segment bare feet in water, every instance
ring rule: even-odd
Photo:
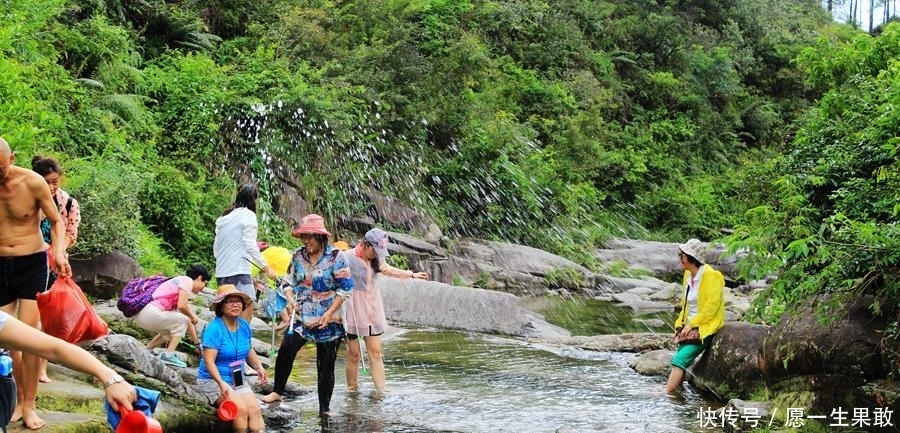
[[[10,424],[20,421],[22,418],[22,410],[21,406],[17,404],[11,416],[10,420]]]
[[[33,409],[24,409],[22,415],[22,420],[26,428],[33,430],[38,430],[45,426],[45,421],[38,417],[37,412]]]
[[[282,396],[275,392],[273,392],[269,394],[260,398],[260,400],[264,402],[265,403],[272,403],[280,401],[282,401]]]

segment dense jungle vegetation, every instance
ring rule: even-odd
[[[888,305],[898,304],[898,147],[900,28],[890,24],[869,34],[833,22],[817,0],[511,1],[423,0],[313,1],[3,0],[0,34],[0,134],[10,142],[24,167],[35,153],[59,157],[67,171],[64,187],[81,201],[85,223],[75,253],[90,257],[116,248],[138,258],[148,271],[171,272],[192,261],[210,262],[214,220],[231,203],[236,182],[249,179],[261,184],[262,236],[273,242],[289,243],[277,196],[280,181],[296,186],[311,209],[329,218],[366,213],[365,189],[370,185],[430,215],[449,236],[471,236],[523,243],[558,253],[597,269],[591,250],[611,235],[664,240],[722,240],[751,254],[744,269],[747,278],[781,275],[755,316],[768,321],[814,293],[875,294]]]

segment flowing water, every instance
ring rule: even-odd
[[[389,388],[383,396],[374,394],[369,377],[364,377],[358,393],[349,393],[344,389],[343,353],[339,356],[336,388],[331,408],[334,414],[325,421],[317,416],[314,349],[305,346],[296,362],[294,380],[313,391],[283,404],[299,407],[304,414],[279,432],[474,432],[665,432],[675,427],[690,431],[702,431],[697,416],[699,410],[720,407],[688,389],[681,397],[673,398],[662,393],[664,378],[637,375],[627,364],[636,354],[587,351],[575,348],[544,345],[513,338],[429,329],[395,329],[383,342]]]

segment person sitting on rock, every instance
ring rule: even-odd
[[[186,333],[190,334],[191,339],[196,346],[200,344],[195,327],[199,320],[189,303],[190,297],[199,293],[207,284],[211,277],[209,272],[203,264],[194,264],[187,269],[186,275],[174,277],[160,284],[154,291],[153,300],[134,316],[134,323],[141,328],[157,333],[146,346],[149,350],[166,344],[166,350],[160,354],[161,360],[167,364],[183,368],[188,366],[174,353],[179,343],[184,337]]]
[[[679,260],[684,272],[685,295],[682,308],[674,324],[677,331],[674,337],[679,346],[671,362],[672,369],[665,388],[668,394],[680,388],[687,369],[699,355],[711,345],[712,337],[724,324],[724,279],[723,274],[702,261],[703,246],[699,240],[692,239],[679,246]]]

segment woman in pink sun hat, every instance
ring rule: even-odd
[[[285,289],[289,309],[293,309],[297,321],[290,323],[278,351],[275,364],[274,392],[262,397],[262,401],[268,403],[281,400],[297,353],[308,342],[314,342],[316,347],[318,395],[320,415],[327,416],[330,412],[330,405],[335,382],[335,367],[338,349],[345,334],[341,321],[340,309],[342,304],[350,295],[353,289],[353,281],[344,256],[328,242],[330,233],[326,228],[322,216],[311,214],[304,217],[291,234],[303,241],[303,246],[294,252],[286,279],[291,286]]]

